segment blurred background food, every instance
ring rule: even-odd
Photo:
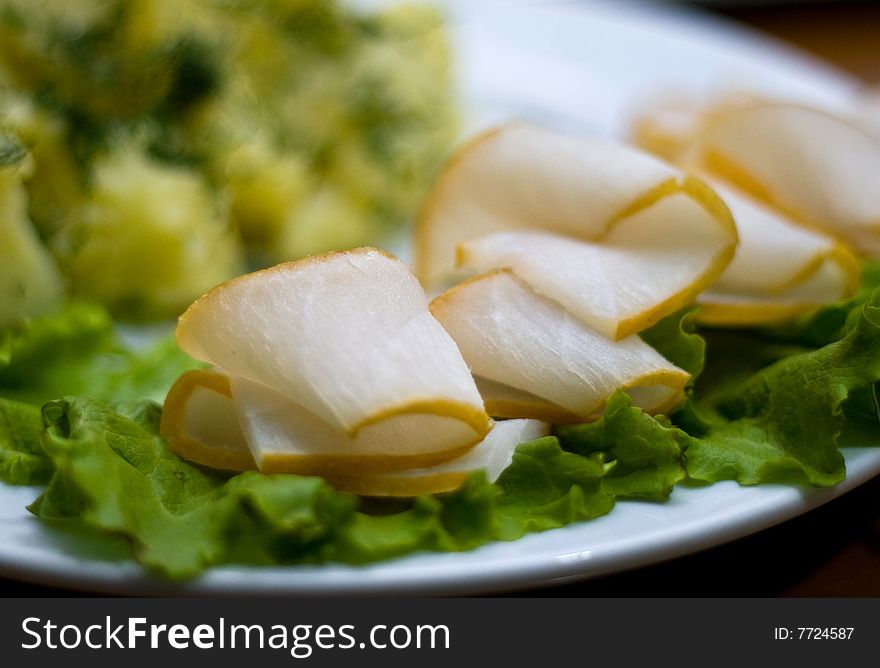
[[[50,312],[67,295],[98,301],[119,318],[139,321],[172,318],[207,288],[246,270],[330,249],[383,243],[410,218],[458,133],[450,51],[442,14],[430,2],[382,3],[382,10],[352,9],[371,3],[325,0],[0,0],[0,207],[7,212],[0,224],[4,262],[0,272],[0,328],[20,317]],[[836,55],[837,64],[869,80],[880,80],[869,39],[840,40],[840,28],[859,33],[874,30],[880,10],[876,3],[719,1],[688,3],[748,22],[822,55]]]
[[[400,5],[374,13],[359,13],[333,0],[1,0],[0,5],[0,206],[0,236],[4,258],[0,276],[0,327],[18,315],[36,315],[55,307],[64,293],[100,301],[117,316],[138,320],[174,317],[204,290],[247,269],[322,251],[374,242],[398,228],[411,214],[455,136],[456,124],[447,41],[440,12],[423,4]]]

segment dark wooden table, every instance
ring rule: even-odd
[[[716,8],[717,13],[765,32],[827,61],[868,84],[880,85],[880,3],[875,0],[860,2],[847,2],[828,0],[824,2],[802,3],[733,3],[730,7]]]
[[[539,589],[521,594],[563,596],[880,596],[880,477],[854,491],[799,518],[735,542],[680,559],[618,575]],[[751,4],[717,8],[711,10],[769,33],[825,59],[869,84],[880,84],[880,3],[825,2],[807,5],[784,4],[767,6]],[[66,596],[70,591],[0,579],[0,591],[5,596]]]

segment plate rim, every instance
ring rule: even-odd
[[[814,509],[837,498],[880,475],[880,450],[873,448],[842,448],[848,469],[846,480],[831,488],[808,488],[789,485],[763,485],[743,488],[733,481],[722,481],[701,489],[725,487],[734,493],[772,494],[720,519],[712,513],[688,525],[673,525],[672,530],[659,530],[644,536],[632,536],[605,546],[520,559],[488,560],[481,563],[479,552],[495,545],[515,545],[518,541],[489,543],[472,550],[453,553],[423,552],[361,566],[338,564],[267,566],[222,565],[209,568],[197,579],[177,583],[152,576],[133,560],[107,561],[56,554],[41,562],[28,563],[0,545],[0,575],[38,584],[99,593],[154,596],[181,595],[251,595],[346,596],[457,595],[486,594],[545,586],[567,581],[586,580],[623,572],[693,554],[763,531]],[[610,513],[597,519],[572,524],[550,532],[588,531],[592,523],[612,517]],[[397,572],[398,565],[418,560],[450,563],[416,565],[416,572]],[[662,509],[663,504],[620,499],[615,508],[645,504]],[[466,561],[477,560],[477,567],[464,571],[458,562],[462,556]],[[344,578],[336,583],[322,581],[321,574],[329,573]],[[525,536],[525,540],[540,541],[542,532]],[[689,493],[687,488],[676,487],[672,496]]]

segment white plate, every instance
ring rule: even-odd
[[[701,488],[677,487],[667,503],[620,502],[608,516],[507,543],[495,543],[467,553],[418,555],[363,567],[340,566],[259,568],[229,567],[213,569],[200,579],[179,587],[147,578],[135,563],[110,559],[112,550],[44,527],[23,508],[39,491],[34,488],[0,486],[0,574],[41,582],[110,592],[301,593],[306,594],[403,593],[407,594],[484,592],[601,575],[693,552],[761,530],[822,504],[880,473],[880,450],[846,450],[848,474],[845,482],[832,489],[817,490],[771,485],[744,489],[730,482]],[[624,10],[594,3],[500,3],[450,2],[464,94],[471,108],[471,127],[514,116],[563,128],[620,136],[639,101],[670,88],[708,92],[738,87],[800,98],[831,106],[844,106],[857,87],[852,81],[816,63],[744,31],[684,13],[662,13],[624,3]]]

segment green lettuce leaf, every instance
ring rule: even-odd
[[[48,401],[65,395],[84,394],[103,401],[122,402],[143,398],[161,401],[172,383],[185,370],[199,365],[193,359],[181,352],[169,335],[140,350],[124,345],[115,332],[113,321],[103,308],[88,303],[72,302],[53,314],[20,320],[13,326],[0,331],[0,479],[11,484],[45,484],[51,474],[52,460],[43,453],[37,437],[43,426],[39,408]]]
[[[49,403],[42,412],[47,427],[42,446],[56,466],[45,492],[29,507],[40,518],[127,537],[138,560],[152,570],[173,577],[193,576],[209,565],[230,562],[257,564],[336,561],[362,563],[422,550],[453,551],[467,549],[494,539],[513,540],[528,531],[539,531],[604,514],[613,507],[614,498],[600,483],[608,468],[600,456],[582,456],[563,451],[555,437],[548,437],[520,446],[512,464],[495,484],[489,484],[479,472],[453,493],[401,502],[367,501],[335,490],[320,478],[247,472],[228,479],[189,464],[167,450],[157,430],[158,406],[142,402],[114,409],[90,399],[72,398]]]
[[[89,527],[127,536],[132,541],[137,559],[147,566],[174,576],[193,575],[209,564],[222,561],[237,533],[252,538],[259,534],[253,525],[268,522],[277,524],[274,539],[295,539],[303,548],[327,532],[352,503],[316,479],[291,477],[284,495],[278,493],[279,477],[245,474],[231,482],[182,461],[167,450],[156,431],[155,405],[149,404],[118,412],[88,398],[50,402],[43,411],[47,426],[42,446],[55,463],[55,473],[45,491],[29,509],[41,518],[53,520],[73,519]],[[268,536],[248,547],[256,562],[266,562],[255,554],[267,549]]]
[[[161,401],[174,380],[184,371],[198,365],[194,360],[179,350],[169,335],[139,350],[124,345],[115,333],[112,319],[103,308],[90,304],[73,302],[52,315],[24,320],[0,333],[0,396],[40,406],[48,401],[67,395],[87,395],[102,401],[117,402],[145,398]]]
[[[686,433],[675,427],[663,416],[652,417],[632,405],[631,400],[625,392],[619,391],[608,400],[603,417],[596,422],[577,425],[557,426],[555,431],[562,445],[566,450],[586,456],[602,453],[612,465],[608,473],[601,479],[602,488],[614,497],[662,500],[668,497],[674,485],[686,477],[682,461],[682,452],[692,440]]]
[[[14,325],[0,331],[0,384],[6,387],[13,387],[45,372],[45,367],[50,367],[62,360],[104,349],[112,344],[112,319],[102,308],[82,302],[72,302],[50,315],[21,319]]]
[[[825,486],[838,483],[845,478],[845,465],[837,443],[846,421],[843,408],[848,397],[857,390],[870,387],[880,379],[880,291],[846,319],[851,323],[842,339],[818,349],[786,356],[737,383],[729,384],[699,403],[699,410],[709,429],[690,444],[685,454],[688,476],[709,482],[733,478],[742,484],[786,481]]]
[[[517,538],[528,532],[541,531],[606,514],[614,506],[614,498],[602,487],[602,479],[608,468],[601,457],[578,455],[563,451],[556,437],[546,437],[518,447],[511,465],[502,474],[496,483],[502,492],[497,501],[501,523],[500,537],[509,540]]]
[[[695,378],[702,372],[705,362],[706,346],[703,337],[696,332],[696,322],[697,308],[688,308],[667,316],[648,329],[640,333],[640,337],[668,360],[680,368],[688,372]]]
[[[51,461],[43,452],[39,442],[39,434],[42,428],[42,420],[40,410],[32,405],[0,399],[0,480],[10,484],[22,485],[47,483],[51,475],[52,469]]]
[[[640,333],[642,339],[670,361],[691,374],[691,379],[685,391],[685,398],[671,413],[671,422],[681,430],[676,435],[676,439],[683,448],[687,443],[686,434],[701,434],[707,431],[708,427],[696,407],[695,400],[698,395],[705,394],[705,388],[714,384],[713,380],[716,363],[716,346],[712,346],[713,356],[707,359],[707,344],[704,332],[697,329],[697,320],[698,308],[692,307],[669,315],[647,330]],[[647,440],[652,442],[656,437],[660,443],[670,435],[652,426]],[[660,418],[662,427],[672,426]],[[633,418],[647,424],[643,418]],[[732,369],[726,368],[725,372],[730,373]],[[722,373],[722,379],[728,377]],[[670,474],[675,475],[670,468]]]

